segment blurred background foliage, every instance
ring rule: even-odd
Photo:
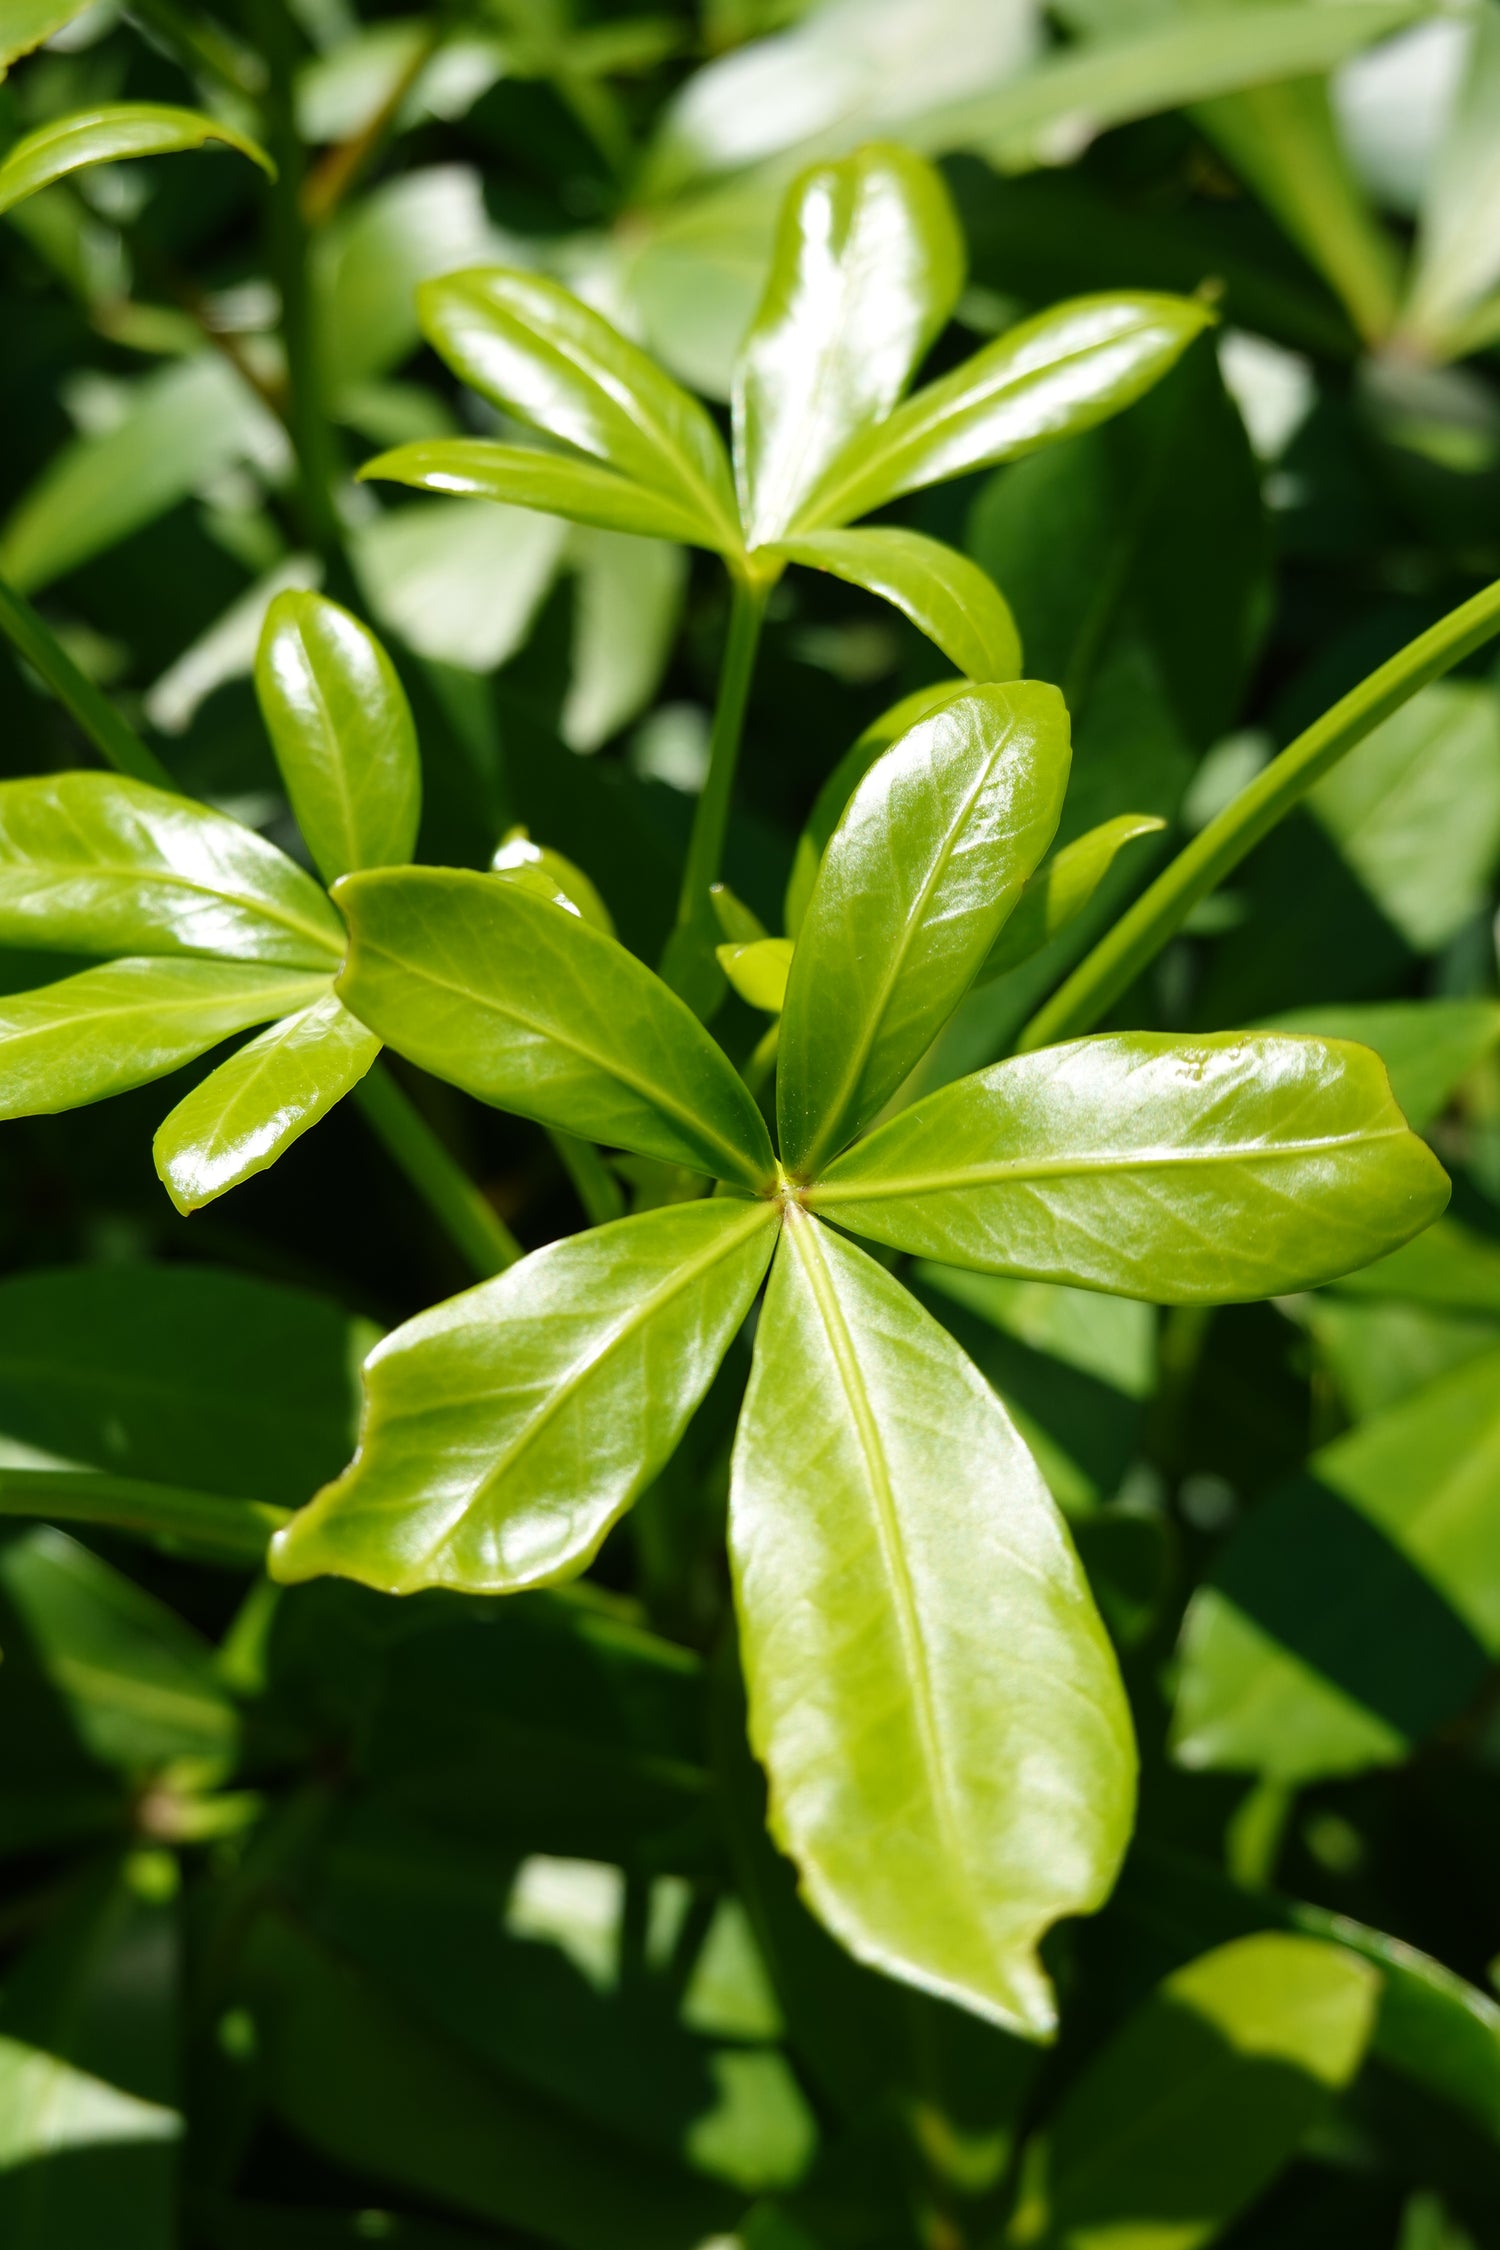
[[[561,2247],[565,2250],[935,2250],[1042,2241],[1123,2250],[1342,2244],[1456,2250],[1500,2240],[1500,987],[1500,700],[1488,652],[1381,727],[1203,906],[1110,1020],[1171,1029],[1274,1023],[1368,1040],[1455,1179],[1451,1215],[1385,1264],[1312,1296],[1203,1314],[919,1267],[913,1279],[1012,1407],[1069,1518],[1126,1668],[1146,1767],[1140,1832],[1116,1899],[1048,1944],[1065,2027],[1043,2053],[853,1966],[799,1906],[745,1746],[721,1550],[727,1449],[744,1364],[732,1355],[675,1459],[578,1588],[491,1604],[322,1583],[281,1593],[235,1568],[34,1523],[38,1472],[108,1472],[280,1507],[299,1504],[348,1457],[358,1358],[376,1334],[466,1278],[350,1105],[227,1203],[182,1221],[150,1171],[150,1129],[184,1085],[0,1132],[0,1947],[0,2237],[11,2250]],[[351,599],[390,641],[419,716],[426,779],[422,856],[479,867],[516,823],[578,862],[637,951],[657,957],[703,762],[727,596],[707,557],[484,503],[402,498],[349,480],[376,447],[498,422],[419,342],[412,289],[423,277],[499,260],[559,276],[720,404],[786,182],[809,157],[884,136],[941,158],[967,231],[971,279],[934,366],[1063,294],[1120,285],[1208,291],[1222,325],[1110,426],[892,512],[974,555],[1013,604],[1033,674],[1063,686],[1077,746],[1062,840],[1123,811],[1163,819],[1047,952],[973,993],[923,1068],[930,1083],[989,1062],[1128,896],[1319,710],[1500,569],[1500,4],[1146,0],[681,0],[647,15],[597,0],[453,0],[416,15],[345,0],[0,0],[0,143],[106,100],[196,103],[268,142],[276,188],[227,149],[78,173],[0,223],[0,564],[185,787],[299,850],[248,680],[263,610],[289,584]],[[770,929],[818,787],[866,724],[933,676],[933,651],[889,611],[833,579],[800,572],[777,589],[753,703],[727,879]],[[572,1187],[545,1135],[403,1071],[420,1106],[529,1248],[580,1224]],[[10,655],[0,658],[0,764],[8,775],[88,762],[66,718]],[[679,1192],[666,1171],[628,1161],[621,1186],[637,1209]],[[57,974],[57,959],[4,955],[11,990]]]

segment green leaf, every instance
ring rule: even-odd
[[[234,820],[128,777],[81,771],[0,784],[0,945],[40,945],[85,954],[226,956],[330,974],[342,956],[343,938],[338,916],[315,881],[275,847]]]
[[[93,1755],[142,1777],[178,1759],[220,1760],[233,1753],[238,1737],[238,1717],[218,1678],[210,1646],[171,1610],[67,1535],[49,1526],[30,1530],[0,1547],[0,1584],[43,1670],[65,1702],[81,1740]]]
[[[314,592],[289,590],[278,595],[266,612],[254,673],[260,706],[299,828],[318,869],[328,883],[355,869],[405,863],[413,856],[421,807],[421,775],[411,711],[394,666],[376,638],[342,606]]]
[[[1007,2240],[1071,2250],[1190,2250],[1213,2241],[1278,2174],[1359,2067],[1372,2032],[1381,1981],[1377,1970],[1340,1947],[1309,1938],[1271,1932],[1239,1939],[1193,1961],[1167,1978],[1070,2085],[1047,2132],[1044,2181],[1014,2219]]]
[[[354,1432],[357,1360],[374,1336],[370,1326],[311,1293],[196,1264],[156,1265],[130,1262],[27,1273],[0,1282],[0,1433],[7,1457],[78,1464],[119,1476],[267,1502],[298,1504],[347,1459]]]
[[[276,169],[262,148],[232,126],[193,110],[167,105],[119,103],[76,112],[46,124],[18,141],[0,162],[0,212],[84,166],[193,149],[212,141],[223,143],[246,155],[274,179]]]
[[[211,1073],[163,1121],[152,1144],[156,1171],[177,1209],[187,1215],[277,1162],[286,1150],[353,1088],[374,1063],[381,1043],[328,992],[300,1012],[276,1023]]]
[[[574,575],[572,675],[558,723],[563,740],[575,751],[592,753],[653,704],[677,640],[688,576],[687,558],[678,546],[655,539],[643,540],[594,528],[574,531],[567,552]]]
[[[1451,1310],[1500,1315],[1500,1245],[1451,1218],[1443,1218],[1400,1251],[1340,1283],[1342,1293],[1363,1296],[1394,1297]]]
[[[475,438],[416,440],[375,457],[360,469],[360,480],[389,480],[444,494],[476,497],[550,513],[603,529],[720,548],[720,538],[708,536],[697,512],[678,499],[608,469],[558,453]]]
[[[71,1898],[51,1929],[11,1970],[0,2009],[0,2225],[8,2250],[50,2250],[63,2243],[109,2242],[113,2250],[169,2250],[176,2239],[177,2147],[184,2130],[177,2090],[177,1947],[173,1909],[150,1891],[149,1876],[162,1862],[148,1859],[109,1870]]]
[[[682,1002],[625,948],[562,908],[493,876],[412,869],[347,877],[337,888],[353,941],[337,990],[355,1014],[398,1052],[486,1101],[586,1138],[757,1187],[773,1175],[773,1159],[763,1119],[727,1059]]]
[[[80,1523],[147,1541],[164,1553],[230,1567],[257,1568],[264,1560],[272,1533],[287,1519],[288,1511],[265,1503],[234,1500],[181,1487],[83,1470],[0,1467],[0,1515],[39,1519],[49,1524]]]
[[[479,269],[425,282],[417,295],[424,336],[462,379],[506,411],[666,500],[696,523],[696,542],[733,554],[742,546],[729,465],[715,427],[704,408],[605,320],[558,283],[530,272]],[[651,530],[659,527],[616,523],[611,528]]]
[[[1438,999],[1419,1001],[1394,1001],[1297,1009],[1269,1020],[1265,1028],[1299,1034],[1354,1041],[1372,1048],[1386,1065],[1397,1104],[1416,1130],[1423,1130],[1438,1116],[1471,1069],[1500,1044],[1500,1002],[1489,999]]]
[[[11,62],[41,45],[83,11],[90,0],[8,0],[0,40],[0,75]]]
[[[385,1340],[366,1363],[367,1404],[355,1463],[276,1537],[271,1569],[285,1583],[335,1571],[392,1594],[440,1584],[475,1593],[512,1591],[574,1575],[589,1563],[610,1527],[670,1456],[748,1309],[775,1246],[775,1210],[769,1202],[710,1199],[629,1218],[538,1251],[498,1278],[423,1314]]]
[[[736,477],[747,543],[754,548],[780,539],[797,524],[806,497],[853,439],[890,415],[956,302],[964,278],[964,245],[946,188],[934,168],[899,147],[872,144],[837,162],[814,167],[795,179],[783,204],[766,292],[740,353],[733,393]]]
[[[1311,1456],[1307,1476],[1284,1486],[1258,1507],[1226,1547],[1212,1580],[1193,1596],[1184,1629],[1172,1747],[1183,1765],[1256,1771],[1293,1783],[1400,1761],[1412,1745],[1469,1705],[1500,1648],[1500,1588],[1492,1531],[1494,1481],[1500,1454],[1500,1351],[1464,1364]],[[1298,1557],[1295,1575],[1286,1572],[1287,1554]]]
[[[1492,129],[1496,102],[1500,97],[1500,9],[1488,0],[1474,11],[1467,66],[1458,100],[1447,120],[1420,211],[1412,274],[1399,326],[1419,354],[1441,359],[1474,348],[1465,333],[1470,317],[1500,281],[1500,260],[1496,251],[1497,218],[1500,214],[1500,168]]]
[[[1145,292],[1075,298],[1027,320],[903,403],[879,429],[852,441],[802,505],[798,530],[844,524],[909,491],[1007,460],[1093,426],[1133,402],[1166,372],[1213,317],[1206,307],[1192,300]]]
[[[1141,836],[1161,831],[1167,823],[1156,815],[1122,814],[1095,827],[1053,855],[1029,878],[1015,909],[979,973],[981,983],[1003,974],[1034,954],[1086,909],[1123,846]]]
[[[751,1006],[774,1015],[782,1010],[793,951],[792,941],[788,939],[761,938],[750,942],[721,945],[714,950],[720,965],[734,990]]]
[[[1212,1034],[1189,1040],[1136,1032],[1079,1041],[1000,1063],[924,1098],[846,1153],[806,1194],[809,1205],[875,1241],[959,1266],[1080,1285],[1163,1303],[1233,1302],[1311,1287],[1375,1259],[1420,1231],[1445,1207],[1450,1185],[1433,1155],[1405,1126],[1378,1058],[1358,1046],[1265,1034]]]
[[[568,905],[588,924],[612,938],[615,934],[613,919],[599,891],[584,872],[561,852],[533,843],[525,826],[517,826],[508,831],[490,859],[491,871],[511,879],[533,869],[545,878],[559,901]]]
[[[906,528],[868,528],[818,532],[776,541],[772,553],[830,573],[891,603],[934,643],[958,670],[977,682],[1010,681],[1022,671],[1021,642],[1007,603],[985,572],[954,549]]]
[[[856,789],[824,856],[796,945],[783,1014],[778,1100],[783,1161],[806,1177],[878,1111],[923,1053],[969,985],[1056,829],[1069,770],[1067,714],[1055,688],[1020,682],[961,694],[921,720],[879,758]]]
[[[791,1206],[757,1333],[754,1369],[734,1453],[730,1539],[754,1748],[770,1776],[772,1831],[796,1862],[813,1909],[861,1960],[1031,2037],[1047,2033],[1055,2015],[1035,1944],[1056,1918],[1096,1907],[1108,1892],[1129,1830],[1134,1760],[1128,1715],[1111,1653],[1074,1555],[1037,1470],[994,1395],[946,1333],[872,1260]]]
[[[166,1075],[239,1031],[313,1002],[327,991],[327,976],[240,962],[164,958],[117,960],[0,1001],[0,1117],[43,1115],[82,1106]]]

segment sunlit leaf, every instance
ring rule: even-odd
[[[707,537],[700,516],[677,498],[600,466],[559,453],[477,439],[454,438],[417,440],[371,459],[359,471],[363,479],[395,481],[433,492],[477,497],[554,514],[612,531],[718,547],[719,539]]]
[[[274,178],[275,169],[263,149],[231,125],[192,110],[164,105],[120,103],[72,113],[38,128],[13,145],[0,163],[0,212],[81,167],[198,148],[209,142],[221,142],[249,157]]]
[[[1007,603],[987,574],[951,547],[909,530],[883,527],[809,533],[776,541],[772,552],[861,586],[897,607],[963,673],[976,682],[1008,681],[1019,676],[1022,668],[1021,643]]]
[[[1027,882],[1015,909],[980,971],[981,982],[1005,973],[1043,947],[1087,907],[1125,845],[1141,836],[1162,830],[1166,823],[1156,815],[1122,814],[1091,829],[1045,862]]]

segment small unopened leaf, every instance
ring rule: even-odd
[[[1122,1688],[1085,1580],[1037,1468],[994,1394],[946,1332],[871,1258],[791,1208],[759,1325],[752,1378],[734,1454],[730,1535],[754,1748],[769,1772],[773,1832],[795,1861],[813,1909],[860,1959],[1028,2035],[1047,2033],[1055,2017],[1036,1942],[1058,1916],[1090,1910],[1108,1893],[1129,1828],[1135,1758]]]
[[[334,1571],[393,1594],[438,1584],[476,1593],[510,1591],[572,1575],[588,1563],[609,1528],[670,1454],[744,1317],[765,1270],[776,1238],[772,1204],[717,1198],[650,1212],[546,1247],[499,1277],[423,1314],[381,1342],[366,1364],[367,1404],[356,1461],[276,1538],[272,1568],[286,1582]]]
[[[1372,1261],[1421,1231],[1446,1205],[1450,1185],[1436,1158],[1405,1125],[1378,1057],[1355,1045],[1261,1034],[1211,1034],[1191,1040],[1138,1032],[1083,1040],[1014,1058],[939,1090],[893,1118],[833,1164],[807,1200],[840,1224],[894,1247],[976,1270],[1066,1282],[1163,1303],[1234,1302],[1312,1287]]]
[[[152,1146],[157,1172],[179,1212],[190,1213],[275,1163],[288,1147],[323,1116],[366,1074],[379,1052],[379,1041],[329,991],[301,1012],[275,1024],[217,1068],[163,1120]]]
[[[813,532],[779,540],[773,551],[793,561],[826,571],[877,595],[901,611],[965,675],[976,682],[1008,681],[1019,676],[1023,665],[1020,638],[1008,605],[986,572],[950,546],[907,529],[882,528]]]
[[[750,1005],[772,1014],[779,1013],[783,1005],[793,948],[791,939],[762,938],[751,942],[726,944],[716,948],[716,956],[733,989]]]
[[[353,1012],[400,1053],[488,1102],[589,1139],[753,1186],[763,1185],[775,1168],[764,1120],[724,1054],[681,1001],[631,953],[575,914],[515,882],[460,871],[407,869],[345,878],[337,893],[353,942],[337,989]]]
[[[82,167],[198,148],[210,141],[226,144],[247,156],[273,177],[275,169],[262,148],[232,126],[193,110],[165,105],[121,103],[80,111],[47,123],[15,144],[0,164],[0,212]]]
[[[299,828],[316,865],[327,882],[354,869],[408,862],[415,847],[421,800],[421,780],[415,731],[404,690],[387,654],[373,635],[347,609],[315,592],[290,590],[277,596],[267,611],[254,673],[260,705]]]

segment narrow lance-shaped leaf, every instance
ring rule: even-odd
[[[750,1305],[774,1247],[776,1212],[770,1201],[718,1198],[652,1211],[546,1247],[501,1276],[419,1316],[380,1344],[366,1364],[367,1406],[356,1460],[276,1537],[271,1568],[285,1582],[334,1571],[393,1594],[439,1584],[476,1593],[509,1591],[569,1576],[586,1566],[611,1525],[669,1457]]]
[[[1068,715],[1054,687],[1021,681],[959,695],[911,728],[879,758],[858,786],[826,851],[801,928],[786,993],[777,1099],[783,1158],[790,1170],[806,1178],[878,1111],[920,1057],[964,993],[1056,829],[1069,769]]]
[[[354,869],[403,863],[413,856],[420,813],[421,780],[415,731],[404,690],[385,650],[361,623],[340,605],[314,592],[290,590],[276,597],[266,615],[254,672],[259,703],[299,828],[320,874],[329,882]]]
[[[157,1131],[152,1149],[157,1172],[179,1212],[190,1213],[275,1163],[291,1144],[325,1115],[372,1068],[381,1042],[345,1009],[334,993],[326,992],[309,1007],[275,1024],[224,1062],[172,1111]]]
[[[778,1014],[783,1006],[793,947],[789,939],[761,938],[747,942],[726,944],[716,948],[716,956],[733,989],[750,1005],[770,1014]]]
[[[266,154],[253,140],[228,124],[192,110],[168,105],[111,104],[67,115],[35,130],[14,145],[0,164],[0,212],[82,167],[198,148],[208,142],[224,143],[250,158],[274,178],[275,168]]]
[[[1269,1932],[1238,1939],[1198,1958],[1168,1977],[1068,2088],[1046,2137],[1043,2176],[1013,2222],[1010,2239],[1058,2250],[1101,2250],[1106,2242],[1141,2250],[1190,2250],[1218,2239],[1231,2220],[1271,2183],[1358,2068],[1372,2032],[1381,1981],[1378,1969],[1341,1947],[1311,1938]]]
[[[791,1206],[760,1322],[752,1378],[734,1454],[730,1539],[754,1748],[770,1774],[772,1825],[820,1918],[863,1960],[1030,2036],[1048,2032],[1055,2014],[1035,1945],[1056,1917],[1097,1907],[1109,1889],[1130,1827],[1134,1760],[1128,1714],[1112,1655],[1075,1556],[1038,1471],[996,1397],[946,1332],[874,1261]]]
[[[468,438],[417,439],[376,456],[359,470],[360,480],[391,481],[446,495],[476,497],[553,514],[608,530],[716,547],[697,512],[679,501],[611,470],[552,451]]]
[[[52,1114],[87,1104],[163,1076],[237,1032],[310,1003],[327,990],[327,978],[251,963],[180,959],[120,959],[0,1001],[0,1117]]]
[[[1155,815],[1122,814],[1085,833],[1045,862],[1028,881],[1015,910],[985,962],[978,981],[986,982],[1010,970],[1049,942],[1087,907],[1126,843],[1164,828],[1165,822]]]
[[[336,892],[352,932],[350,956],[336,988],[354,1013],[399,1053],[484,1100],[586,1138],[757,1187],[774,1175],[774,1161],[764,1121],[726,1057],[682,1002],[632,954],[579,916],[513,881],[456,871],[408,869],[345,878]]]
[[[1026,321],[909,399],[880,427],[850,444],[803,505],[793,529],[800,531],[847,523],[905,492],[998,463],[1093,426],[1129,405],[1161,377],[1212,318],[1207,307],[1186,298],[1138,293],[1074,298]]]
[[[237,821],[125,776],[82,771],[0,784],[0,944],[39,945],[88,954],[195,954],[223,956],[330,972],[343,954],[343,934],[337,914],[316,882],[283,853]]]
[[[960,671],[976,682],[1008,681],[1019,676],[1023,665],[1020,637],[1006,601],[984,570],[951,547],[907,529],[882,527],[809,533],[778,541],[771,551],[789,560],[823,570],[874,593],[901,611]]]
[[[895,1117],[842,1157],[807,1194],[809,1203],[859,1234],[957,1266],[1079,1285],[1168,1304],[1237,1301],[1313,1287],[1375,1259],[1421,1230],[1445,1207],[1450,1183],[1434,1156],[1405,1125],[1377,1056],[1355,1045],[1265,1034],[1211,1034],[1189,1040],[1136,1032],[1080,1041],[1009,1060],[941,1089]]]
[[[777,539],[797,520],[802,501],[854,437],[892,412],[922,356],[945,322],[963,284],[964,246],[946,188],[934,168],[901,148],[875,144],[839,161],[813,167],[792,184],[782,208],[766,291],[739,357],[733,393],[736,477],[747,542],[752,548]]]
[[[666,498],[696,521],[701,543],[736,553],[741,545],[729,463],[707,411],[644,353],[559,283],[533,273],[480,268],[426,282],[417,295],[424,335],[457,374],[511,414],[603,462],[618,474]]]

